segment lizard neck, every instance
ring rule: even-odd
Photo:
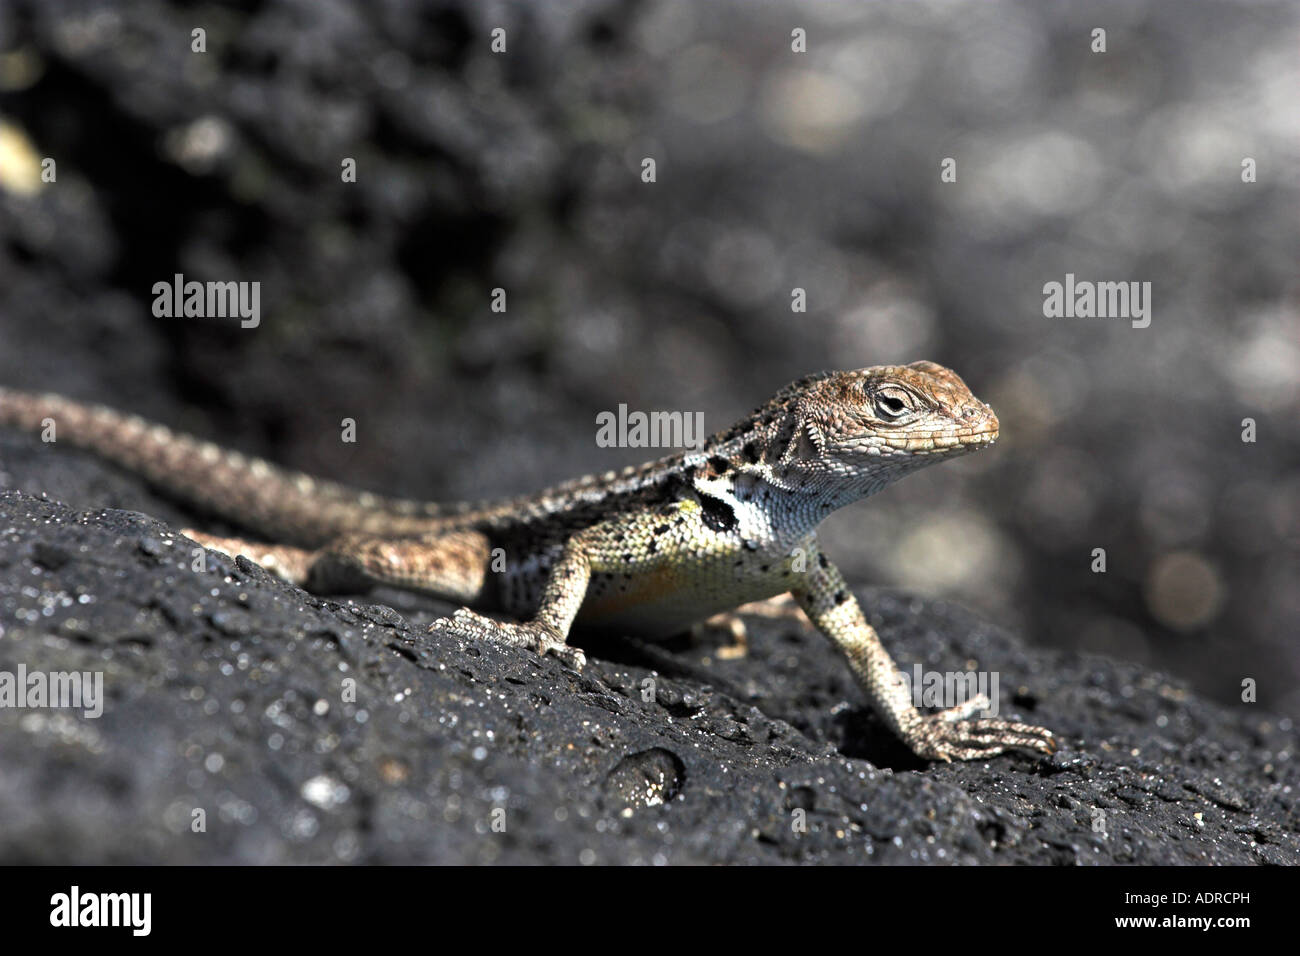
[[[828,477],[825,472],[806,467],[805,463],[784,454],[791,439],[777,429],[758,427],[730,436],[728,441],[707,446],[701,453],[685,455],[678,466],[694,492],[706,507],[711,503],[721,514],[723,505],[734,514],[736,526],[744,540],[770,550],[781,551],[808,537],[831,512],[879,491],[894,478],[884,468]]]

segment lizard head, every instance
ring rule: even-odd
[[[957,374],[933,362],[922,361],[903,366],[881,366],[810,377],[788,388],[773,447],[781,455],[777,464],[822,487],[830,486],[855,498],[872,493],[914,469],[991,445],[999,435],[999,422],[993,410],[975,397]]]

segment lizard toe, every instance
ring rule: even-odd
[[[542,656],[550,654],[580,671],[587,661],[581,649],[569,645],[561,634],[553,628],[535,622],[517,623],[498,621],[462,607],[448,617],[437,619],[429,626],[429,630],[452,635],[467,640],[487,640],[510,646],[527,648]]]
[[[1056,740],[1052,732],[1044,728],[1022,723],[992,718],[972,719],[953,719],[947,712],[926,717],[918,743],[912,747],[919,756],[947,761],[956,760],[972,760],[995,756],[1009,750],[1020,750],[1051,755],[1056,749]]]

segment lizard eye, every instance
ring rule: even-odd
[[[894,420],[902,417],[911,411],[912,404],[906,392],[891,389],[886,391],[878,392],[875,397],[875,410],[878,416],[885,420]]]

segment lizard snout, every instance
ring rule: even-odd
[[[991,441],[999,436],[1000,424],[998,418],[992,408],[976,399],[972,400],[961,407],[958,416],[959,420],[967,431],[965,433],[966,438],[982,441]]]

